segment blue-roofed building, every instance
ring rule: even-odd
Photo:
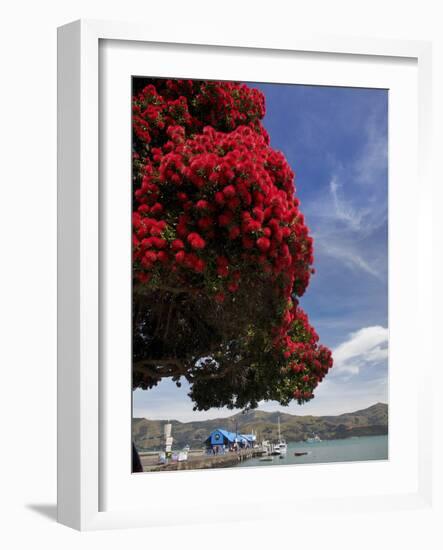
[[[246,448],[253,447],[256,439],[255,434],[243,434],[232,432],[219,428],[212,431],[211,433],[205,441],[206,448],[211,451],[217,453],[221,453],[238,448]]]

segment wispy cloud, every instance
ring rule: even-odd
[[[333,240],[322,240],[318,239],[317,248],[327,255],[331,256],[341,261],[346,267],[363,271],[370,275],[382,280],[382,275],[376,268],[374,263],[370,263],[363,258],[360,254],[356,252],[350,244],[346,246],[342,243],[338,244]]]
[[[334,366],[331,372],[337,375],[354,375],[359,374],[361,369],[373,366],[386,360],[388,356],[388,329],[381,326],[369,326],[361,329],[350,334],[348,339],[342,343],[333,350]]]
[[[334,213],[336,219],[345,223],[351,229],[355,231],[360,231],[365,214],[364,210],[356,210],[350,203],[346,203],[340,195],[342,185],[338,182],[336,177],[334,175],[329,184],[330,195],[331,195],[334,207]]]
[[[360,155],[355,165],[355,176],[359,184],[366,184],[373,185],[383,174],[386,168],[388,156],[388,145],[386,132],[380,130],[380,126],[375,112],[371,112],[365,127],[366,143],[363,155]]]
[[[327,194],[317,198],[308,209],[306,213],[308,221],[312,221],[317,252],[341,261],[346,268],[361,271],[380,280],[386,276],[386,242],[376,240],[372,238],[387,222],[387,139],[385,126],[377,122],[377,118],[374,114],[368,117],[367,125],[361,129],[365,139],[357,154],[346,162],[330,158],[330,176]]]

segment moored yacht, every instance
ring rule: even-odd
[[[280,425],[280,415],[278,418],[278,440],[277,444],[274,445],[274,453],[280,455],[280,459],[286,456],[287,452],[287,445],[286,440],[282,438],[281,434]]]

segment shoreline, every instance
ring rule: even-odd
[[[204,449],[191,449],[189,457],[187,461],[177,462],[171,462],[167,464],[158,464],[158,455],[160,451],[149,451],[140,453],[140,457],[143,467],[143,472],[180,471],[233,467],[244,465],[252,459],[256,460],[263,455],[263,450],[257,449],[245,449],[239,452],[233,452],[220,455],[207,455]],[[306,462],[306,457],[301,460],[298,456],[296,461],[292,461],[294,448],[306,450],[308,456],[317,450],[324,449],[330,447],[321,444],[327,443],[342,442],[346,440],[352,440],[385,437],[388,438],[388,434],[357,435],[343,438],[326,439],[312,443],[304,441],[291,441],[287,443],[292,447],[283,460],[275,460],[272,465],[291,465],[305,463],[319,463],[315,460]],[[355,458],[332,460],[326,460],[325,462],[344,462],[372,460],[381,460],[385,459],[384,457],[376,458],[368,458],[364,456],[360,458]]]
[[[330,441],[339,441],[349,439],[364,437],[376,437],[386,435],[388,437],[389,433],[387,429],[385,431],[381,431],[378,433],[353,434],[345,435],[342,437],[328,437],[324,436],[321,438],[321,442]],[[136,444],[136,446],[140,457],[145,456],[153,455],[157,456],[163,450],[161,449],[143,450],[138,448]],[[287,444],[295,443],[311,445],[312,443],[307,442],[307,440],[290,439],[286,439]],[[205,453],[203,448],[200,449],[196,448],[190,450],[189,453],[192,454]]]

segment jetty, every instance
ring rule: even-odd
[[[164,464],[152,463],[151,456],[141,455],[141,459],[144,471],[149,472],[171,471],[214,468],[231,467],[236,465],[240,462],[256,457],[262,456],[263,450],[256,448],[245,448],[237,451],[233,451],[220,454],[190,453],[187,461],[177,462],[171,462]]]
[[[260,457],[267,453],[267,448],[256,445],[256,434],[240,434],[237,429],[233,432],[220,428],[213,430],[204,441],[204,448],[191,450],[188,445],[182,451],[172,451],[173,439],[171,429],[171,423],[164,424],[164,451],[139,453],[144,472],[170,471],[229,467],[236,466],[240,462],[256,457]]]

